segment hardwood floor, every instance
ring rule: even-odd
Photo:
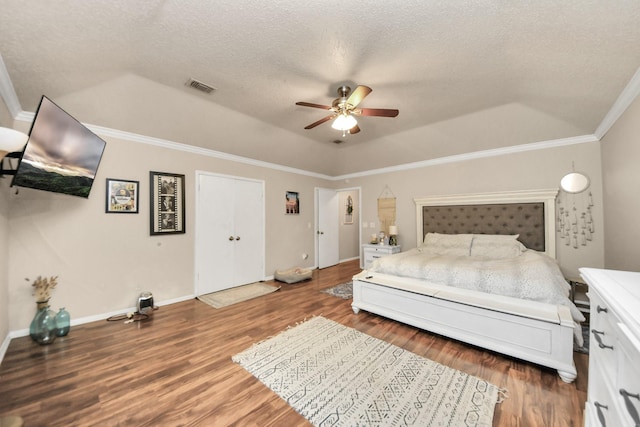
[[[0,368],[0,415],[22,415],[26,426],[228,426],[304,426],[310,424],[261,383],[231,360],[232,355],[309,317],[321,315],[441,363],[487,380],[508,391],[508,398],[496,406],[494,426],[582,426],[587,384],[587,356],[574,352],[579,378],[572,384],[563,383],[554,371],[450,340],[362,311],[356,315],[351,311],[350,302],[319,291],[349,280],[359,269],[357,260],[314,272],[313,280],[297,284],[283,284],[280,290],[272,294],[222,309],[215,309],[195,299],[159,308],[150,320],[130,324],[102,321],[72,327],[70,334],[48,346],[40,346],[27,337],[12,340]]]

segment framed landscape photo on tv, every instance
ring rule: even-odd
[[[155,235],[166,234],[185,233],[185,175],[177,174],[150,171],[150,234]]]

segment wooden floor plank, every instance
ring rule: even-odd
[[[73,327],[69,335],[48,346],[40,346],[27,337],[12,340],[0,368],[0,415],[21,414],[27,426],[176,426],[181,425],[304,426],[310,424],[276,395],[230,359],[233,355],[310,317],[320,315],[407,349],[422,356],[485,379],[502,388],[508,389],[508,398],[496,406],[494,426],[582,426],[586,396],[588,356],[575,353],[578,378],[574,384],[563,383],[554,371],[451,340],[362,311],[357,315],[352,312],[349,301],[320,292],[324,289],[349,280],[360,269],[357,260],[314,271],[313,280],[296,284],[282,284],[280,291],[255,299],[217,310],[195,299],[162,307],[149,320],[133,323],[99,321]]]

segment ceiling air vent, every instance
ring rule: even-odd
[[[209,94],[216,90],[215,88],[192,78],[188,78],[190,79],[186,82],[186,85],[191,87],[202,92]]]

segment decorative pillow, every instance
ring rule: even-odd
[[[521,255],[521,254],[528,249],[520,242],[515,239],[519,236],[493,235],[474,235],[470,252],[471,256],[480,257],[484,257],[494,259],[504,259],[513,258]]]
[[[424,240],[424,247],[435,253],[442,255],[465,256],[469,256],[470,254],[473,235],[471,234],[452,234],[426,233]]]

